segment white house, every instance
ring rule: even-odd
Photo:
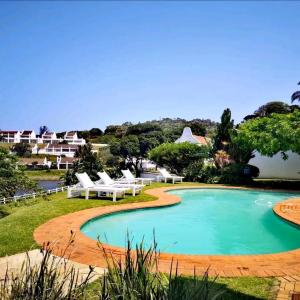
[[[40,141],[38,142],[45,143],[55,143],[56,141],[56,144],[58,140],[55,132],[45,132],[45,134],[44,132],[40,138]]]
[[[22,132],[20,136],[20,142],[27,143],[35,143],[37,140],[36,134],[34,130],[26,130],[22,131]]]
[[[77,132],[75,131],[68,131],[70,132],[66,132],[64,136],[64,139],[67,143],[77,145],[82,145],[86,143],[85,139],[81,138],[78,138]]]
[[[44,148],[45,150],[45,154],[48,155],[54,155],[59,156],[64,155],[67,157],[74,157],[76,150],[77,152],[78,146],[79,145],[69,144],[46,144],[48,145]]]
[[[69,144],[78,145],[82,145],[86,144],[86,140],[82,138],[78,138],[77,132],[73,131],[66,132],[63,138],[57,138],[56,132],[46,132],[41,135],[43,136],[37,136],[34,130],[27,130],[19,131],[9,130],[7,131],[0,131],[0,142],[13,143],[18,143],[22,142],[29,143],[43,144],[50,143],[59,143],[64,141]]]
[[[10,143],[19,143],[20,141],[21,132],[19,131],[9,130],[11,131],[0,131],[0,136],[3,142]]]
[[[43,167],[47,166],[49,169],[51,166],[51,161],[48,161],[46,157],[42,158],[43,157],[37,157],[33,158],[19,158],[19,164],[22,165],[28,166],[30,167],[34,166]]]
[[[180,138],[179,138],[174,142],[176,143],[191,142],[189,143],[197,144],[203,146],[207,146],[208,144],[208,143],[205,137],[201,136],[194,135],[192,132],[190,127],[185,127]]]
[[[68,170],[68,169],[73,167],[74,160],[75,161],[77,160],[74,158],[69,157],[65,157],[57,156],[56,165],[58,170],[59,169],[64,169]]]

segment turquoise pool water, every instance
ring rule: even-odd
[[[93,239],[100,238],[103,242],[118,246],[124,246],[127,231],[136,243],[144,238],[146,243],[150,244],[153,240],[153,230],[155,230],[155,235],[159,248],[163,252],[189,254],[259,254],[280,252],[300,248],[300,229],[282,220],[273,213],[272,208],[274,204],[287,198],[300,195],[286,193],[220,189],[193,189],[188,190],[178,190],[168,192],[182,198],[182,203],[170,207],[147,209],[116,213],[91,220],[82,226],[81,231]]]

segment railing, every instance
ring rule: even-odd
[[[11,197],[4,198],[0,199],[0,205],[3,204],[11,203],[12,202],[16,202],[22,200],[34,198],[41,196],[44,196],[60,192],[67,191],[70,186],[62,186],[64,187],[59,187],[54,189],[44,190],[39,192],[26,194],[18,195]]]

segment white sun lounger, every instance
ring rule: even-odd
[[[181,182],[181,184],[184,177],[179,176],[170,174],[166,169],[162,168],[158,168],[159,173],[160,171],[161,176],[159,176],[160,181],[161,180],[164,180],[165,184],[168,180],[172,180],[173,185],[176,182]]]
[[[118,182],[113,180],[105,171],[103,172],[98,172],[97,174],[100,178],[102,183],[104,183],[106,187],[107,186],[122,188],[128,188],[132,190],[132,195],[134,196],[137,194],[135,193],[141,192],[142,189],[145,185],[129,183]]]
[[[68,198],[79,196],[84,192],[85,194],[85,199],[89,199],[89,193],[92,192],[97,192],[98,196],[100,196],[102,192],[106,195],[112,195],[113,199],[113,201],[116,201],[117,196],[124,196],[126,191],[130,189],[129,188],[123,187],[116,187],[101,185],[95,184],[86,173],[75,173],[76,176],[79,181],[79,184],[75,186],[71,187],[68,188]]]
[[[130,183],[139,183],[147,185],[147,184],[151,185],[152,181],[156,179],[154,178],[146,178],[138,177],[140,178],[134,177],[134,176],[129,169],[125,170],[121,170],[123,175],[123,177],[117,182]]]

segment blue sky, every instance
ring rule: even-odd
[[[0,2],[0,98],[1,106],[0,129],[36,129],[44,123],[53,130],[88,129],[94,127],[104,128],[110,124],[118,124],[127,121],[135,122],[156,119],[161,117],[204,118],[218,120],[224,108],[231,108],[234,119],[238,121],[269,100],[281,100],[289,102],[291,93],[297,89],[296,83],[300,80],[300,41],[299,36],[300,20],[299,16],[300,2],[159,2]]]

